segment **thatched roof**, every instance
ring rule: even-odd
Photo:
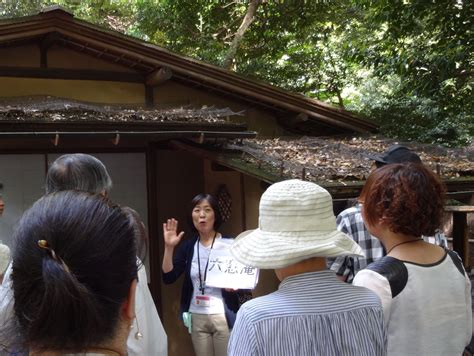
[[[158,108],[150,109],[139,107],[126,107],[115,105],[102,105],[46,96],[37,97],[5,98],[0,98],[0,122],[12,121],[21,122],[42,122],[46,123],[65,122],[145,122],[208,123],[227,123],[230,116],[242,115],[242,112],[235,112],[228,108],[204,107],[197,108],[193,107]]]
[[[358,136],[341,138],[329,137],[322,138],[314,137],[265,139],[247,139],[233,144],[228,147],[244,152],[242,158],[266,170],[273,170],[275,174],[284,177],[303,177],[308,180],[330,182],[361,181],[366,179],[370,172],[372,161],[368,155],[380,153],[387,149],[390,145],[398,143],[405,145],[417,153],[423,162],[439,173],[444,178],[474,177],[474,146],[456,149],[424,144],[399,142],[395,140],[373,136]]]

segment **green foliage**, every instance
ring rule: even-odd
[[[474,117],[465,113],[456,113],[448,112],[439,108],[436,102],[431,99],[425,97],[393,96],[383,97],[378,100],[371,100],[361,113],[363,116],[367,115],[378,122],[381,126],[382,133],[388,136],[423,142],[435,143],[450,146],[464,145],[469,144],[473,134],[472,125]]]
[[[473,35],[474,2],[459,0],[381,0],[376,2],[367,0],[350,0],[346,1],[262,1],[257,9],[254,21],[245,34],[233,62],[233,69],[241,75],[271,83],[280,87],[347,108],[379,123],[384,134],[401,138],[450,145],[468,145],[472,139],[474,118],[473,75],[474,60]],[[218,0],[59,0],[59,4],[71,9],[77,17],[157,44],[175,52],[217,65],[222,65],[230,44],[247,11],[248,1]],[[37,13],[43,6],[52,4],[50,0],[9,1],[0,2],[0,17],[22,16]]]
[[[370,30],[375,36],[358,35],[353,58],[359,65],[372,70],[374,75],[382,79],[392,76],[399,78],[399,84],[380,99],[379,93],[373,93],[365,104],[359,108],[363,114],[379,121],[385,133],[399,137],[449,145],[459,145],[468,144],[472,140],[474,117],[473,76],[474,54],[473,33],[474,3],[466,1],[416,0],[400,2],[385,0],[376,2],[368,1],[357,1],[358,12],[363,15],[362,26],[354,27],[354,33],[366,34]]]
[[[136,4],[137,10],[136,14],[137,28],[150,41],[172,50],[216,65],[220,64],[225,54],[227,43],[232,33],[237,30],[239,23],[234,19],[240,19],[245,13],[246,8],[238,3],[224,6],[222,1],[214,0],[208,1],[198,0],[194,1],[176,0],[137,0]]]
[[[45,5],[45,1],[40,0],[20,1],[11,0],[8,0],[0,2],[0,18],[16,17],[25,16],[31,15],[36,13]]]

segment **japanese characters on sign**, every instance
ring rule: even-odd
[[[258,281],[259,270],[257,268],[246,266],[236,261],[229,251],[229,249],[220,249],[211,251],[207,273],[206,286],[221,288],[240,289],[254,289]]]

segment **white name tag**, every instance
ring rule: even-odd
[[[210,297],[206,295],[197,295],[195,301],[197,306],[204,307],[210,307],[211,303]]]

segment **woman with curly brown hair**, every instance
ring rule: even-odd
[[[353,281],[355,285],[364,286],[376,292],[381,297],[388,333],[388,355],[461,355],[471,338],[472,324],[470,282],[460,259],[457,254],[424,241],[421,235],[430,236],[441,224],[443,210],[445,189],[437,177],[429,170],[421,164],[391,164],[375,170],[369,177],[360,197],[364,221],[370,233],[380,239],[387,251],[387,255],[358,273]]]

